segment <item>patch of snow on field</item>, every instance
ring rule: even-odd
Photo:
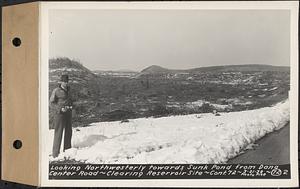
[[[211,103],[210,105],[215,109],[219,111],[223,111],[227,109],[232,109],[232,105],[227,105],[215,104]]]
[[[223,111],[227,109],[232,109],[232,105],[227,105],[217,104],[211,103],[207,101],[201,100],[196,100],[198,101],[188,102],[186,103],[186,107],[192,109],[196,109],[201,107],[205,105],[211,106],[213,108],[219,111]]]
[[[242,152],[244,148],[251,144],[268,133],[281,128],[289,122],[289,101],[287,100],[272,107],[267,107],[259,109],[246,111],[226,113],[221,113],[221,116],[215,116],[209,113],[205,114],[196,114],[155,118],[146,118],[132,119],[125,123],[119,121],[94,123],[87,127],[80,127],[73,130],[72,144],[73,148],[61,153],[58,158],[52,159],[49,161],[71,159],[88,163],[223,163]],[[53,129],[50,133],[53,140]]]

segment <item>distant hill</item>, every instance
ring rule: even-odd
[[[68,59],[69,58],[57,58],[53,59],[49,59],[49,78],[50,82],[55,82],[59,81],[61,75],[64,74],[68,74],[70,79],[71,84],[72,83],[85,83],[88,81],[96,78],[96,75],[77,61]]]
[[[77,101],[79,103],[88,99],[94,99],[98,97],[100,90],[98,86],[101,81],[99,80],[98,76],[93,73],[79,62],[68,58],[56,58],[49,60],[49,96],[52,91],[58,84],[58,80],[59,81],[62,74],[66,74],[69,75],[69,82],[71,87],[72,95]]]
[[[157,65],[153,65],[151,66],[150,66],[142,70],[141,73],[164,73],[176,71],[174,70],[167,69]]]
[[[231,65],[219,66],[203,67],[186,70],[186,71],[191,72],[229,72],[227,71],[236,72],[251,72],[256,71],[254,72],[263,71],[289,71],[290,67],[280,66],[265,65],[259,64],[248,64],[246,65]]]
[[[58,86],[58,82],[62,74],[69,74],[69,79],[72,98],[75,100],[74,105],[78,114],[73,120],[78,124],[81,124],[79,115],[83,115],[90,111],[90,109],[95,103],[95,99],[99,98],[100,90],[99,85],[101,81],[98,76],[93,73],[87,68],[83,66],[80,62],[66,58],[57,58],[49,60],[49,97],[54,88]],[[49,118],[51,124],[53,120],[53,112],[54,111],[50,110]]]
[[[185,69],[179,70],[163,68],[163,67],[155,65],[150,66],[146,68],[141,71],[142,74],[146,74],[165,73],[176,73],[183,72],[188,73],[207,72],[249,72],[256,71],[254,72],[261,71],[287,71],[287,73],[290,69],[290,67],[280,66],[265,65],[257,64],[248,64],[246,65],[230,65],[218,66],[202,67],[190,69]]]

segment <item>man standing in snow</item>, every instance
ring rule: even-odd
[[[52,155],[54,158],[58,156],[59,155],[62,138],[63,130],[64,132],[64,150],[71,148],[72,129],[72,125],[71,121],[72,117],[72,101],[70,93],[69,83],[69,79],[68,75],[62,75],[59,84],[59,86],[53,90],[50,98],[50,102],[53,110],[54,116],[53,122],[54,126],[54,139],[53,144]]]

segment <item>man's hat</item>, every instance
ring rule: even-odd
[[[68,82],[69,80],[69,76],[65,74],[63,74],[62,76],[61,74],[61,78],[60,81],[63,82]]]

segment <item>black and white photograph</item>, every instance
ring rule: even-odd
[[[293,130],[290,123],[291,73],[291,11],[287,9],[214,9],[108,9],[77,9],[51,9],[48,13],[48,79],[49,123],[47,143],[50,176],[60,176],[67,179],[78,166],[92,165],[99,173],[81,172],[83,177],[101,173],[101,169],[105,170],[105,166],[112,166],[117,173],[113,172],[105,176],[131,176],[138,179],[143,172],[143,165],[150,165],[148,175],[161,174],[160,168],[166,171],[161,176],[174,176],[178,179],[182,176],[202,176],[198,171],[205,170],[205,165],[212,165],[209,176],[221,176],[226,173],[217,171],[234,169],[245,173],[244,169],[251,170],[251,165],[258,165],[255,169],[272,171],[272,177],[281,164],[288,168],[279,173],[278,177],[290,178],[290,135]],[[67,170],[70,174],[55,171],[64,170],[66,165],[71,165]],[[117,172],[117,170],[130,170],[130,166],[132,172]],[[252,173],[248,171],[246,177],[250,177]],[[113,165],[121,165],[118,169]],[[255,172],[254,178],[259,175]]]

